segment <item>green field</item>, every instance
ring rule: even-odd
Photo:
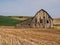
[[[15,26],[17,22],[22,22],[20,20],[14,19],[8,16],[0,16],[0,26]]]
[[[21,22],[27,19],[32,18],[32,16],[0,16],[0,26],[15,26],[17,24],[15,23]]]

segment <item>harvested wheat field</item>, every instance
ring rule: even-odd
[[[0,45],[60,45],[60,30],[57,30],[53,29],[55,30],[51,29],[41,29],[37,28],[36,30],[36,28],[32,28],[22,29],[13,29],[3,28],[5,29],[1,28],[0,29]]]

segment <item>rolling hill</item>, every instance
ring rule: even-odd
[[[0,16],[0,26],[15,26],[17,22],[21,21],[20,20],[14,19],[8,16]]]

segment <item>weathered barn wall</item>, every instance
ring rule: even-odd
[[[53,26],[53,21],[52,23],[53,20],[47,12],[42,9],[43,10],[38,11],[35,16],[33,20],[34,22],[35,20],[36,26],[37,27],[40,28],[38,27],[45,28],[49,28]]]

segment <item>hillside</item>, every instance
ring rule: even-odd
[[[16,19],[22,21],[32,18],[32,16],[10,16],[11,18]]]
[[[21,21],[20,20],[14,19],[10,17],[6,16],[0,16],[0,26],[15,26],[17,22]]]
[[[53,20],[53,24],[57,26],[60,26],[60,18],[54,18]]]
[[[16,24],[17,23],[23,21],[27,19],[32,18],[31,16],[0,16],[0,26],[15,26]]]

